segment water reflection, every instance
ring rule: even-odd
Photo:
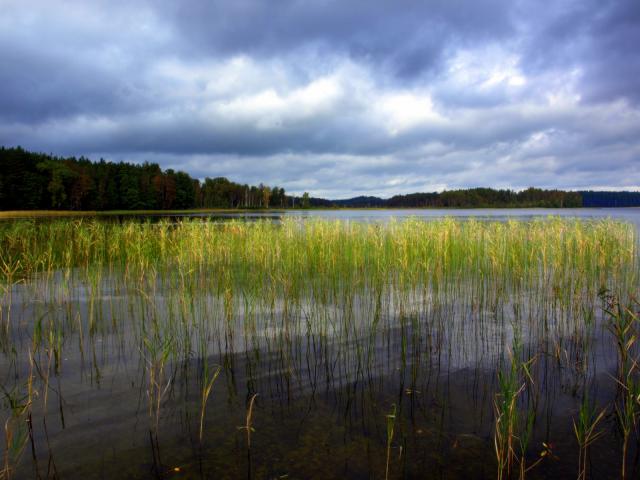
[[[309,218],[371,222],[387,222],[392,219],[399,220],[410,218],[417,218],[426,220],[448,218],[506,221],[510,219],[519,220],[529,220],[554,216],[566,218],[591,219],[606,218],[630,222],[640,227],[640,208],[630,207],[628,208],[545,208],[460,209],[331,209],[246,211],[213,211],[180,213],[124,214],[101,214],[95,218],[104,220],[121,222],[130,220],[151,221],[162,219],[180,220],[186,218],[205,218],[214,221],[223,221],[231,219],[250,221],[262,219],[276,221],[291,217],[304,219]],[[56,218],[65,218],[63,215],[54,217],[33,217],[34,221],[50,221]],[[10,221],[21,217],[4,218],[0,221]]]

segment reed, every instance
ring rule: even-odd
[[[112,223],[85,218],[38,222],[27,220],[0,223],[0,307],[3,355],[18,379],[27,369],[27,351],[31,349],[43,388],[41,415],[47,417],[47,391],[69,371],[65,358],[79,351],[83,375],[89,375],[91,385],[100,384],[104,365],[138,363],[155,445],[165,416],[160,413],[173,387],[188,389],[189,368],[204,365],[195,375],[198,393],[192,418],[199,418],[198,437],[202,445],[207,407],[215,380],[223,373],[230,405],[241,395],[236,366],[245,365],[246,392],[264,391],[265,402],[289,402],[297,393],[324,390],[338,402],[364,413],[393,387],[411,393],[411,408],[424,408],[433,392],[428,381],[457,361],[468,364],[468,359],[506,359],[499,370],[497,395],[488,389],[485,417],[494,412],[493,437],[500,478],[523,476],[551,453],[548,447],[533,457],[540,384],[535,370],[545,344],[553,345],[559,365],[575,393],[588,377],[594,332],[601,323],[597,292],[609,291],[625,301],[638,284],[637,238],[634,226],[610,220],[583,221],[552,218],[530,221],[485,222],[445,219],[426,222],[413,219],[377,224],[315,220],[247,223],[198,220]],[[638,321],[623,310],[613,312],[608,324],[618,347],[620,391],[617,410],[620,426],[628,429],[624,458],[637,421],[637,406],[633,403],[638,375],[635,338]],[[580,472],[584,472],[588,450],[602,421],[586,407],[574,422],[580,448]],[[251,437],[256,395],[249,394],[244,427],[251,469]],[[388,415],[385,478],[390,475],[396,408]],[[398,399],[384,400],[406,411]],[[209,357],[222,367],[209,368]],[[512,348],[511,356],[502,355],[508,345]]]
[[[396,416],[396,405],[393,403],[390,413],[386,415],[386,430],[387,434],[386,443],[386,457],[385,476],[385,480],[388,480],[389,476],[390,463],[392,443],[393,441],[395,428]]]
[[[505,371],[498,371],[498,379],[499,391],[494,400],[495,423],[494,438],[494,445],[498,468],[498,480],[510,477],[514,465],[517,460],[517,442],[519,431],[519,415],[517,402],[520,395],[526,388],[526,384],[521,377],[517,362],[514,360],[513,353],[510,353],[510,367]]]
[[[616,414],[622,435],[622,455],[621,478],[627,479],[627,459],[630,436],[637,428],[638,420],[640,416],[640,358],[636,352],[635,347],[638,337],[639,318],[638,301],[632,299],[628,305],[623,305],[616,296],[603,291],[599,292],[605,303],[605,311],[609,316],[609,329],[615,338],[618,354],[618,373],[616,381],[618,385],[619,394],[615,407]]]
[[[526,479],[526,474],[538,465],[546,458],[553,455],[550,446],[543,442],[541,452],[531,464],[527,464],[527,455],[529,451],[537,414],[538,393],[534,379],[533,368],[537,361],[537,356],[526,359],[520,329],[514,326],[514,335],[512,346],[507,352],[508,365],[498,370],[498,391],[494,398],[494,414],[495,418],[494,437],[494,447],[498,468],[498,479],[509,478],[513,477],[514,465],[518,464],[518,478],[522,480]],[[526,392],[527,400],[522,398]]]
[[[215,370],[211,372],[208,366],[208,362],[205,362],[202,380],[201,403],[200,413],[199,438],[200,443],[202,443],[203,432],[204,428],[204,423],[206,404],[214,383],[221,371],[221,367],[218,366]]]
[[[246,442],[247,450],[250,451],[251,449],[251,435],[255,430],[252,425],[253,425],[253,412],[255,401],[258,395],[259,394],[255,393],[250,397],[245,420],[245,425],[241,427],[237,427],[241,430],[244,430],[246,433]]]
[[[4,424],[4,431],[5,449],[4,453],[3,466],[0,472],[0,479],[8,479],[12,478],[15,468],[28,442],[31,441],[33,457],[35,461],[35,452],[32,425],[32,418],[31,414],[33,399],[35,392],[33,385],[33,363],[31,359],[30,368],[25,387],[26,392],[16,388],[8,391],[3,388],[4,399],[9,408],[11,414]],[[31,351],[28,356],[31,358]]]
[[[587,395],[584,395],[578,413],[578,420],[574,418],[573,423],[574,432],[579,446],[578,469],[578,480],[586,480],[587,476],[588,458],[588,451],[590,447],[596,440],[602,436],[604,432],[598,429],[598,425],[605,417],[607,411],[606,407],[598,412],[594,406],[589,401]]]
[[[128,277],[141,278],[149,267],[161,265],[164,272],[179,267],[189,281],[194,279],[192,273],[206,271],[208,275],[220,274],[220,291],[235,286],[244,287],[275,285],[277,293],[282,293],[286,278],[288,292],[325,294],[329,300],[348,286],[358,290],[392,281],[396,286],[407,287],[430,281],[437,287],[444,281],[459,278],[490,278],[495,287],[502,291],[509,291],[516,286],[537,286],[542,280],[559,295],[587,288],[598,288],[609,273],[621,271],[633,264],[635,250],[633,226],[604,220],[590,223],[551,219],[545,221],[500,223],[460,222],[445,220],[430,222],[408,221],[381,226],[312,221],[302,225],[289,220],[279,225],[263,222],[248,224],[233,222],[221,225],[205,222],[185,221],[175,225],[164,222],[153,224],[144,223],[104,224],[93,221],[53,221],[44,225],[19,222],[0,226],[0,244],[5,267],[0,272],[4,285],[38,272],[82,267],[87,275],[100,269],[122,268]]]
[[[153,429],[157,436],[160,414],[161,404],[171,385],[174,376],[166,377],[166,366],[173,349],[173,341],[167,337],[163,339],[156,337],[149,337],[144,339],[145,351],[143,354],[146,362],[146,370],[148,378],[147,383],[148,411]]]

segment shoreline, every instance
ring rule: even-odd
[[[206,209],[162,210],[119,210],[97,211],[53,210],[24,210],[0,211],[0,219],[21,218],[54,217],[129,216],[143,215],[156,216],[186,215],[195,214],[219,214],[268,213],[300,212],[323,211],[397,211],[416,210],[423,211],[446,210],[525,210],[529,209],[550,210],[604,210],[623,209],[627,210],[640,209],[640,207],[557,207],[527,206],[481,206],[479,207],[314,207],[305,209],[299,208],[237,209],[230,208]]]

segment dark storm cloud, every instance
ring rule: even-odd
[[[526,10],[536,20],[527,22],[524,28],[527,32],[526,45],[523,56],[523,65],[527,70],[534,71],[575,68],[580,72],[580,84],[584,100],[591,101],[607,101],[624,98],[634,102],[640,101],[640,59],[637,46],[640,42],[640,2],[633,0],[576,0],[565,2],[548,1],[543,4],[535,1],[528,5]],[[540,11],[546,12],[539,16]]]
[[[0,50],[0,65],[7,67],[0,69],[0,83],[2,90],[0,97],[0,119],[7,121],[37,123],[52,118],[68,117],[79,114],[93,114],[108,115],[131,111],[142,108],[147,101],[144,89],[136,88],[135,84],[124,81],[112,72],[89,63],[78,62],[72,58],[47,55],[40,51],[26,51],[17,46],[11,50]]]
[[[567,188],[640,188],[640,56],[640,3],[634,0],[492,1],[287,1],[126,1],[65,2],[0,0],[0,143],[65,155],[86,155],[117,160],[152,161],[202,177],[226,175],[238,181],[277,184],[290,190],[337,197],[359,194],[387,194],[482,185],[521,188],[531,185]]]
[[[305,45],[314,45],[327,51],[346,54],[363,61],[387,66],[401,76],[414,76],[438,64],[451,42],[466,43],[500,39],[512,32],[510,15],[512,2],[508,0],[491,0],[482,2],[437,0],[429,2],[412,0],[399,3],[395,1],[285,0],[277,3],[244,1],[230,2],[223,0],[205,2],[188,0],[179,2],[167,1],[160,10],[178,31],[183,42],[183,55],[228,54],[255,54],[259,56],[277,56]]]

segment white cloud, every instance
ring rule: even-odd
[[[395,136],[412,128],[419,126],[436,125],[445,123],[446,120],[435,110],[430,94],[417,94],[410,92],[395,92],[393,93],[381,94],[379,102],[373,112],[386,127],[390,135]]]

